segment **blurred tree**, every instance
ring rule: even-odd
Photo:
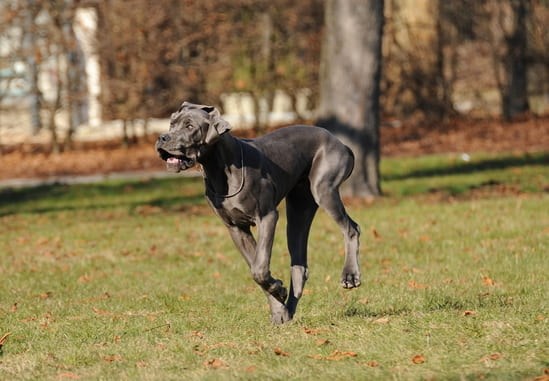
[[[215,102],[220,98],[212,96],[209,85],[228,76],[222,73],[230,70],[230,66],[222,57],[225,52],[222,48],[231,38],[229,25],[226,21],[226,10],[230,2],[161,0],[154,2],[146,0],[134,0],[130,2],[120,2],[98,1],[98,48],[102,72],[102,89],[101,100],[105,119],[123,119],[125,127],[138,119],[145,120],[150,117],[165,117],[184,100],[206,103]],[[126,127],[124,128],[126,145],[129,140]]]
[[[503,32],[504,47],[504,55],[501,59],[501,63],[503,67],[503,77],[498,82],[500,87],[502,107],[502,114],[505,120],[511,120],[516,116],[525,112],[529,111],[527,73],[527,67],[528,63],[527,58],[528,41],[527,34],[527,22],[530,20],[531,0],[509,0],[508,4],[499,4],[497,16],[500,30]],[[507,23],[502,19],[508,18]]]
[[[40,113],[41,103],[41,93],[38,86],[38,76],[41,57],[39,53],[39,49],[37,45],[37,24],[35,20],[41,9],[40,5],[34,0],[28,0],[25,2],[21,1],[14,5],[22,16],[23,33],[23,53],[26,57],[28,82],[30,87],[29,98],[29,106],[31,117],[32,130],[35,134],[40,131],[42,124]]]
[[[379,87],[381,71],[381,50],[384,2],[380,0],[325,0],[325,33],[321,64],[319,117],[318,124],[329,129],[353,150],[355,157],[355,168],[348,182],[348,191],[352,196],[371,197],[380,195],[379,160],[380,155],[379,134]]]
[[[444,53],[446,48],[450,43],[447,34],[447,21],[444,16],[445,9],[453,7],[458,2],[447,2],[439,0],[389,0],[387,4],[384,37],[384,71],[382,79],[383,108],[385,112],[402,117],[412,117],[433,120],[439,120],[452,114],[453,110],[451,100],[451,82],[445,74],[448,55]]]
[[[272,109],[276,91],[283,90],[292,98],[294,112],[298,112],[296,101],[299,90],[307,89],[315,96],[318,92],[318,67],[320,52],[320,32],[323,18],[322,0],[304,0],[297,2],[293,0],[279,0],[275,2],[263,0],[240,0],[232,3],[231,23],[234,30],[234,38],[223,48],[228,49],[233,69],[231,76],[233,89],[251,94],[254,101],[256,131],[262,131],[269,123],[269,113]]]

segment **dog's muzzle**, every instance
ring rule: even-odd
[[[191,147],[186,149],[172,149],[164,146],[171,140],[168,134],[160,136],[156,144],[156,149],[161,159],[166,161],[166,169],[171,172],[178,172],[185,170],[194,166],[196,162],[196,150]]]

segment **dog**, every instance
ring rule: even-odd
[[[307,244],[311,224],[319,205],[333,218],[343,233],[345,245],[345,258],[340,284],[345,288],[354,288],[360,286],[359,251],[360,227],[348,216],[340,196],[339,187],[351,174],[354,164],[354,157],[351,150],[325,129],[312,126],[293,126],[282,128],[256,139],[239,139],[230,134],[231,126],[223,119],[215,107],[184,102],[177,111],[171,115],[169,131],[159,136],[156,143],[156,150],[170,172],[178,172],[192,167],[198,163],[202,168],[205,186],[205,194],[209,204],[227,227],[232,239],[248,264],[253,279],[266,294],[269,303],[272,323],[280,324],[290,321],[294,316],[308,276]],[[291,277],[289,293],[281,280],[272,277],[270,270],[271,253],[278,215],[277,207],[284,198],[286,202],[287,226],[287,243],[291,259]],[[257,226],[257,242],[251,231],[251,226]]]

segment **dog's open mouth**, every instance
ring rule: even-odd
[[[195,160],[191,158],[187,157],[183,155],[175,155],[163,149],[159,149],[158,151],[161,158],[166,161],[166,167],[168,171],[173,172],[179,172],[185,170],[194,166],[195,164]]]

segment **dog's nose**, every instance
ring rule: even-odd
[[[160,135],[159,138],[160,142],[164,143],[168,142],[171,138],[170,138],[169,134],[162,134],[164,135]]]

